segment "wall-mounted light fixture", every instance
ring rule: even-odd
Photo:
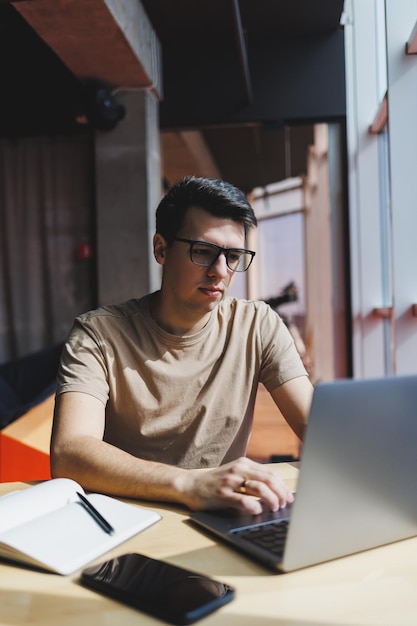
[[[95,79],[86,79],[82,85],[84,113],[88,121],[95,129],[107,131],[113,130],[117,125],[126,115],[126,110],[124,106],[118,103],[109,87],[103,83]]]

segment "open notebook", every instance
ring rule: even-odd
[[[318,384],[314,393],[302,456],[295,503],[276,513],[266,512],[256,517],[239,514],[232,511],[191,513],[190,520],[234,545],[238,549],[268,566],[281,571],[289,571],[337,558],[417,535],[417,375],[366,380],[344,380]],[[264,532],[270,536],[264,545],[260,535]]]
[[[55,478],[0,497],[0,558],[23,563],[64,575],[70,574],[160,520],[161,516],[154,511],[101,494],[85,494],[81,486],[73,480],[64,478]],[[91,504],[95,512],[94,517],[91,512]],[[97,517],[103,521],[98,523]]]

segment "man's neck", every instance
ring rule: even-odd
[[[165,331],[173,335],[182,336],[191,335],[196,333],[206,326],[211,317],[211,311],[203,316],[193,316],[188,313],[188,315],[174,316],[168,306],[164,306],[161,291],[154,293],[150,301],[150,313],[153,320]]]

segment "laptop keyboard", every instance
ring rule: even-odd
[[[276,555],[282,555],[286,539],[289,521],[290,520],[283,520],[277,523],[264,524],[259,526],[241,529],[234,532],[234,534],[243,539],[263,548]]]

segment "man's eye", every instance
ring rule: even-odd
[[[204,258],[209,258],[213,256],[213,252],[212,250],[208,248],[195,246],[193,252],[194,255],[198,256],[203,259]]]
[[[228,255],[228,259],[230,263],[238,263],[241,257],[241,253],[239,252],[234,252],[230,251]]]

